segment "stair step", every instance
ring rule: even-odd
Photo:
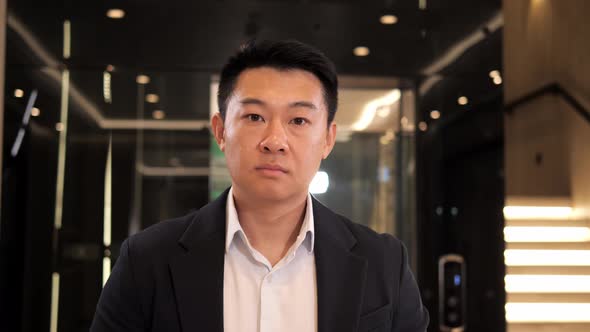
[[[520,303],[590,303],[590,293],[507,293],[507,303],[513,303],[515,302]]]
[[[530,219],[514,219],[510,220],[505,220],[505,226],[534,227],[590,227],[590,220],[588,219]]]
[[[505,198],[505,206],[529,206],[552,207],[558,206],[563,207],[568,207],[572,206],[572,202],[570,197],[552,196],[510,196]]]
[[[506,266],[506,274],[511,275],[521,274],[532,275],[590,275],[590,266]]]
[[[590,331],[590,324],[586,323],[507,323],[507,332],[586,332]]]
[[[510,242],[505,244],[505,249],[515,249],[538,250],[590,250],[590,242]]]

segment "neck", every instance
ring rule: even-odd
[[[233,192],[234,201],[240,224],[250,243],[254,248],[266,257],[273,266],[283,257],[295,242],[302,226],[306,211],[307,193],[302,194],[301,197],[291,198],[285,201],[261,202],[258,200],[252,199],[234,187]]]

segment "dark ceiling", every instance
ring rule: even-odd
[[[209,110],[209,84],[211,75],[218,72],[226,59],[243,42],[253,37],[274,39],[293,38],[315,45],[326,53],[335,63],[340,74],[371,76],[392,76],[409,79],[417,84],[424,78],[423,69],[444,55],[448,49],[482,27],[484,23],[501,11],[501,0],[426,0],[427,9],[419,9],[420,0],[355,1],[280,0],[276,1],[179,1],[134,0],[130,1],[63,1],[13,0],[8,2],[9,26],[7,32],[7,96],[17,87],[45,86],[47,92],[40,96],[39,102],[54,105],[60,94],[60,85],[42,74],[40,70],[69,68],[72,84],[109,119],[137,117],[137,85],[134,77],[141,72],[151,76],[151,83],[146,86],[146,93],[157,93],[160,97],[158,104],[145,104],[145,116],[149,118],[154,109],[166,109],[166,119],[207,119]],[[501,67],[501,32],[494,32],[437,72],[452,78],[447,85],[458,93],[489,89],[490,81],[487,72]],[[112,76],[113,103],[104,103],[102,92],[102,74],[108,64],[115,66]],[[62,58],[63,40],[63,23],[66,19],[71,21],[71,57],[66,60]],[[443,102],[434,89],[431,95],[422,96],[431,109]],[[105,14],[111,7],[125,10],[125,17],[120,20],[109,19]],[[378,20],[382,14],[395,14],[399,20],[396,25],[382,25]],[[370,47],[370,54],[366,57],[354,57],[352,49],[360,45]],[[38,48],[31,48],[22,31],[36,40]],[[457,75],[463,78],[457,86]]]

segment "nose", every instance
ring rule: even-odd
[[[288,151],[287,136],[285,130],[280,122],[275,120],[275,121],[270,122],[265,131],[264,136],[259,145],[259,151],[266,153],[284,153]]]

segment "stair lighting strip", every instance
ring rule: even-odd
[[[511,220],[516,219],[570,219],[573,215],[574,210],[570,207],[564,206],[505,206],[503,210],[505,219]]]
[[[590,242],[590,228],[586,227],[541,227],[533,226],[529,227],[511,226],[504,227],[504,236],[505,242]]]
[[[505,305],[506,313],[506,319],[508,323],[550,323],[557,322],[580,323],[586,323],[590,322],[590,303],[508,303]]]
[[[505,288],[507,293],[590,293],[590,275],[505,275]]]
[[[508,249],[504,251],[505,263],[508,266],[590,266],[590,250],[539,250],[517,249]]]

